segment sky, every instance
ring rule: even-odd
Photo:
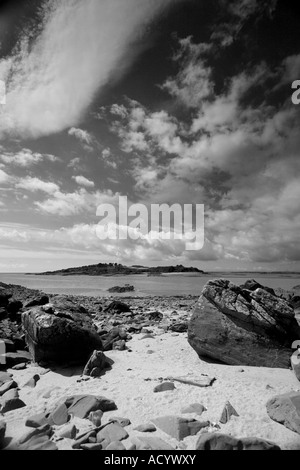
[[[0,105],[0,272],[40,272],[103,262],[116,262],[128,265],[192,265],[208,271],[228,270],[241,271],[300,271],[300,106],[292,102],[292,83],[300,78],[300,7],[298,1],[288,0],[38,0],[11,0],[0,4],[0,79],[5,85],[6,94]],[[152,204],[203,204],[205,208],[205,242],[202,249],[186,250],[185,240],[165,240],[146,237],[136,240],[100,240],[97,235],[97,206],[108,203],[117,208],[120,196],[127,196],[129,203]]]

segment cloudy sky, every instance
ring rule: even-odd
[[[194,265],[206,270],[300,270],[300,107],[292,104],[292,82],[300,78],[300,2],[289,0],[46,0],[3,1],[0,11],[0,78],[6,85],[6,103],[0,104],[0,272],[42,271],[102,262],[151,265],[170,264]],[[105,203],[117,204],[119,196],[127,196],[131,203],[205,204],[205,244],[202,250],[186,251],[184,241],[142,240],[100,241],[96,235],[98,205]]]

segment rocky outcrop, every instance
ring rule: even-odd
[[[291,346],[294,340],[300,338],[300,328],[295,318],[294,310],[287,301],[274,295],[268,290],[252,281],[240,287],[227,280],[221,279],[208,282],[204,288],[193,315],[189,323],[188,338],[190,344],[200,356],[207,357],[231,365],[242,365],[290,368]]]
[[[267,402],[267,412],[271,419],[283,425],[289,429],[300,434],[300,392],[293,392],[282,395],[276,396]]]
[[[94,350],[102,350],[102,342],[91,320],[78,306],[78,304],[66,300],[61,302],[58,299],[55,303],[42,306],[34,307],[22,314],[22,321],[25,332],[27,344],[32,357],[33,361],[38,363],[42,361],[49,362],[61,363],[65,364],[69,362],[84,364]]]

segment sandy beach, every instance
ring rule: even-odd
[[[5,414],[7,429],[6,435],[13,438],[11,446],[29,429],[25,427],[26,419],[39,413],[51,412],[63,397],[86,394],[106,396],[117,404],[117,410],[104,413],[102,425],[114,417],[128,418],[132,424],[125,428],[130,437],[122,442],[127,449],[131,449],[133,437],[141,434],[133,428],[150,422],[157,417],[171,415],[200,419],[202,421],[210,421],[211,426],[202,432],[219,432],[239,438],[258,437],[276,443],[281,449],[300,450],[300,435],[271,420],[266,411],[266,402],[274,396],[294,391],[300,391],[300,384],[291,370],[250,367],[230,366],[205,362],[198,357],[187,341],[187,333],[171,333],[156,325],[147,329],[152,335],[144,333],[134,334],[131,340],[126,343],[127,350],[105,352],[106,356],[113,360],[112,368],[99,378],[81,378],[82,368],[73,367],[48,370],[30,363],[24,371],[8,370],[19,385],[21,398],[27,406]],[[174,381],[176,389],[154,394],[154,386],[172,377],[178,377],[196,381],[204,375],[216,379],[211,386],[203,388]],[[199,435],[187,437],[180,442],[158,429],[150,435],[159,437],[176,449],[194,450]],[[165,321],[186,319],[191,315],[186,310],[178,311],[167,309],[161,309]],[[223,425],[219,423],[223,407],[228,400],[240,416],[232,416],[229,422]],[[195,414],[182,414],[183,408],[192,403],[201,404],[207,409],[200,418]],[[74,417],[72,421],[80,432],[94,428],[91,422]],[[72,449],[72,441],[68,439],[58,440],[54,435],[53,439],[59,449]],[[35,374],[39,374],[40,378],[34,389],[24,386]]]

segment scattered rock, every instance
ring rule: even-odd
[[[96,411],[101,410],[102,412],[115,410],[117,407],[113,401],[101,396],[85,395],[80,395],[67,398],[64,402],[68,409],[68,413],[79,418],[83,419],[87,418],[92,411]]]
[[[174,383],[170,382],[163,382],[155,387],[153,391],[154,391],[154,393],[162,392],[166,391],[170,391],[176,389]]]
[[[146,423],[148,424],[143,424],[138,426],[133,429],[140,432],[155,432],[156,430],[156,426],[155,426],[151,423]]]
[[[188,436],[195,435],[202,429],[210,425],[210,421],[201,422],[191,419],[182,418],[177,416],[164,416],[152,420],[155,425],[161,430],[167,434],[180,441]]]
[[[50,436],[51,436],[53,432],[51,426],[47,425],[29,431],[19,439],[17,447],[18,450],[58,450],[57,446],[50,440]]]
[[[12,389],[14,389],[18,387],[18,385],[15,381],[11,380],[11,381],[6,382],[1,386],[0,387],[0,397],[2,396],[8,391]]]
[[[225,405],[221,415],[220,422],[221,424],[225,424],[230,420],[231,416],[234,416],[239,417],[239,415],[238,414],[229,401],[227,401]]]
[[[175,332],[179,333],[183,333],[188,331],[188,322],[179,322],[177,323],[172,324],[169,326],[169,330]]]
[[[60,438],[67,439],[76,439],[77,429],[75,425],[70,423],[71,424],[66,424],[56,431],[56,435]]]
[[[118,314],[127,312],[131,312],[131,311],[130,307],[126,304],[120,301],[114,301],[110,303],[109,306],[104,309],[104,312],[107,313],[116,313]]]
[[[40,376],[37,374],[33,376],[29,381],[25,383],[24,387],[26,387],[35,388],[37,383],[40,379]]]
[[[208,411],[207,410],[203,405],[196,403],[195,403],[183,408],[181,411],[182,414],[193,413],[197,414],[197,415],[201,416],[204,411]]]
[[[26,405],[19,397],[16,389],[12,389],[8,391],[0,398],[0,412],[4,414],[5,413],[21,408],[25,407]]]
[[[48,304],[49,302],[49,298],[47,295],[43,294],[36,296],[34,299],[28,302],[24,305],[24,308],[30,308],[38,306],[42,306]]]
[[[97,434],[97,442],[101,444],[103,449],[106,449],[108,445],[112,443],[112,442],[121,441],[128,438],[129,437],[128,433],[124,430],[124,428],[117,423],[110,423],[101,429]]]
[[[39,428],[45,425],[49,424],[49,419],[48,421],[49,413],[41,413],[32,416],[26,419],[25,426],[33,428]]]
[[[130,425],[131,425],[131,421],[127,418],[119,417],[113,417],[109,419],[109,422],[116,423],[117,423],[122,427],[126,427]]]
[[[88,419],[93,423],[95,427],[100,427],[101,425],[101,421],[103,416],[103,412],[100,410],[98,410],[90,413]]]
[[[60,405],[50,414],[49,419],[49,424],[54,425],[60,426],[66,424],[69,420],[69,414],[67,406],[64,403]]]
[[[101,351],[94,351],[87,363],[84,369],[83,374],[84,375],[94,377],[100,377],[105,369],[110,367],[112,362],[110,359],[105,356],[105,354]]]
[[[300,392],[292,392],[285,394],[276,396],[268,401],[266,406],[268,414],[271,419],[283,425],[289,429],[300,434]]]

